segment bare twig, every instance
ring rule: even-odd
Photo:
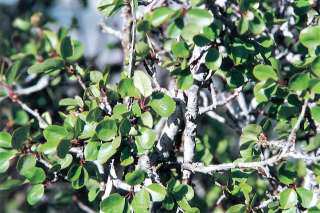
[[[242,86],[240,87],[236,89],[235,89],[234,93],[227,98],[223,100],[212,104],[208,106],[202,107],[199,109],[199,113],[200,115],[212,110],[218,107],[220,107],[225,105],[237,97],[242,89]]]
[[[203,166],[203,164],[195,163],[192,164],[188,163],[183,163],[182,167],[193,172],[197,172],[209,174],[215,171],[220,171],[232,169],[236,168],[243,169],[257,169],[272,165],[288,157],[297,159],[301,159],[307,161],[316,162],[320,160],[320,156],[311,156],[306,154],[300,153],[294,150],[288,150],[292,143],[294,144],[295,140],[295,135],[300,126],[301,123],[305,115],[306,109],[308,104],[308,100],[305,100],[304,104],[297,120],[287,139],[286,144],[290,144],[283,148],[280,153],[271,157],[261,161],[249,162],[238,162],[218,164],[216,165]]]
[[[27,105],[20,100],[16,100],[16,104],[17,102],[21,107],[24,110],[30,114],[37,119],[39,123],[39,127],[44,129],[45,128],[48,126],[48,123],[42,118],[38,112],[32,109]]]
[[[82,80],[81,76],[77,74],[75,74],[77,80],[82,89],[85,90],[87,89],[85,84]]]
[[[102,31],[102,32],[110,34],[116,37],[121,40],[122,38],[123,40],[123,37],[120,31],[116,30],[111,27],[107,26],[104,22],[101,22],[99,25]]]
[[[136,20],[134,8],[134,2],[132,1],[130,1],[131,13],[132,22],[131,29],[131,42],[129,54],[129,65],[128,67],[129,77],[132,77],[134,72],[135,58],[135,47],[136,29]]]
[[[265,166],[270,166],[286,158],[291,157],[289,158],[299,159],[316,162],[320,160],[320,156],[315,156],[313,157],[308,155],[302,154],[300,154],[296,152],[289,152],[282,155],[279,154],[265,160],[252,162],[241,162],[225,163],[214,165],[205,166],[201,163],[185,164],[182,165],[182,167],[189,170],[193,172],[197,172],[206,174],[210,174],[213,172],[217,171],[221,171],[238,168],[241,169],[257,169],[262,168]]]
[[[78,198],[74,197],[74,200],[75,202],[81,210],[87,213],[96,213],[96,211],[95,211],[80,201]]]
[[[39,80],[35,85],[25,88],[18,88],[15,90],[15,94],[20,95],[28,95],[39,91],[45,88],[49,85],[49,76],[44,76],[39,79]]]

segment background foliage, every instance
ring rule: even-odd
[[[288,1],[220,0],[216,1],[196,0],[156,0],[152,1],[128,0],[103,0],[94,6],[100,14],[100,20],[88,24],[105,33],[98,37],[88,36],[85,43],[76,40],[85,32],[84,18],[93,2],[73,0],[81,15],[73,17],[66,27],[50,10],[64,1],[42,1],[28,0],[0,6],[1,25],[0,56],[0,201],[0,212],[221,212],[320,212],[319,126],[320,118],[319,94],[320,58],[319,54],[320,36],[319,14],[320,6],[318,1],[302,0]],[[98,51],[88,54],[95,43],[98,49],[108,50],[108,55]],[[106,58],[106,63],[101,63],[101,58]],[[107,41],[99,41],[102,35]]]

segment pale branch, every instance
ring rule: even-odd
[[[208,106],[206,106],[199,108],[199,113],[200,115],[217,108],[218,107],[224,106],[225,105],[230,102],[237,97],[242,89],[242,86],[241,86],[236,89],[235,90],[229,97],[217,102],[212,104]]]
[[[209,174],[215,171],[220,171],[232,169],[236,168],[243,169],[263,169],[263,167],[272,165],[279,162],[284,159],[290,157],[290,158],[306,160],[307,161],[316,162],[320,160],[320,155],[316,156],[312,156],[305,154],[300,153],[294,150],[289,150],[289,146],[291,146],[296,141],[295,135],[300,126],[301,123],[305,115],[308,103],[308,100],[305,100],[298,118],[286,141],[287,146],[282,149],[280,153],[264,160],[252,162],[241,162],[225,163],[214,165],[205,166],[201,163],[183,163],[182,167],[192,172],[198,172],[202,173]]]
[[[85,90],[87,89],[86,86],[81,77],[79,74],[75,74],[77,80],[82,89]]]
[[[96,211],[95,211],[80,201],[79,199],[75,198],[74,197],[74,201],[78,206],[81,210],[87,213],[96,213]]]
[[[133,0],[130,1],[131,13],[131,17],[132,21],[131,28],[131,43],[129,53],[129,62],[128,69],[129,77],[132,77],[134,73],[135,59],[135,49],[136,27],[136,20],[135,13],[134,4]]]
[[[188,97],[186,110],[185,119],[186,119],[185,128],[183,135],[184,148],[183,157],[183,162],[187,164],[193,162],[195,145],[196,130],[197,126],[196,121],[198,114],[198,104],[199,90],[199,86],[197,85],[192,85],[188,91]],[[183,170],[183,175],[182,179],[186,184],[188,182],[191,174],[189,170]]]
[[[114,160],[112,160],[111,164],[110,162],[109,173],[109,177],[110,177],[112,181],[112,185],[117,189],[120,189],[126,191],[138,191],[140,189],[139,186],[135,186],[134,188],[128,184],[119,179],[117,176],[114,165]]]
[[[112,35],[116,37],[121,40],[123,39],[122,33],[120,31],[116,30],[113,28],[108,26],[103,22],[102,21],[99,25],[100,28],[102,32]]]
[[[153,10],[164,5],[166,1],[167,0],[154,0],[146,6],[145,5],[144,9],[143,13],[142,13],[137,17],[138,19],[143,18],[144,15],[151,12]]]
[[[177,104],[175,111],[167,120],[164,126],[159,139],[156,146],[158,151],[162,157],[166,158],[169,157],[169,152],[173,149],[174,145],[175,138],[178,133],[180,128],[182,124],[182,113],[180,104]]]
[[[49,76],[44,76],[39,79],[39,81],[34,85],[29,87],[23,88],[17,88],[14,92],[15,94],[20,95],[29,95],[36,92],[40,91],[45,88],[49,85]]]
[[[214,85],[213,84],[212,82],[210,85],[211,98],[212,100],[212,106],[213,104],[216,108],[217,102],[217,96]],[[206,106],[208,106],[207,104]]]
[[[256,170],[262,168],[266,166],[270,166],[275,164],[286,158],[300,159],[303,160],[309,161],[316,162],[320,160],[320,156],[310,156],[308,155],[295,152],[288,152],[282,155],[278,154],[266,159],[266,160],[250,162],[242,162],[224,163],[215,165],[211,165],[205,166],[201,163],[195,163],[189,164],[185,163],[181,166],[185,169],[189,170],[193,172],[197,172],[207,174],[211,174],[212,172],[223,171],[231,169],[254,169]]]
[[[296,133],[298,130],[303,119],[305,115],[308,104],[308,99],[305,100],[300,113],[298,118],[296,122],[289,135],[288,140],[289,144],[291,142],[294,142],[296,137]]]
[[[16,100],[16,103],[19,104],[22,109],[27,112],[31,115],[36,118],[39,124],[39,127],[43,129],[47,127],[48,125],[48,124],[40,115],[37,111],[32,109],[27,105],[20,100]]]

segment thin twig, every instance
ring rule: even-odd
[[[129,64],[128,69],[129,77],[132,77],[134,73],[135,57],[135,47],[136,29],[136,20],[134,6],[134,2],[132,1],[130,1],[131,13],[132,22],[131,27],[131,42],[129,54]]]
[[[300,159],[309,161],[316,162],[320,160],[320,156],[316,156],[312,157],[307,155],[301,154],[294,152],[289,152],[282,155],[279,154],[265,160],[252,162],[242,162],[224,163],[215,165],[211,165],[205,166],[201,163],[185,164],[182,165],[182,167],[189,170],[193,172],[197,172],[207,174],[211,174],[212,172],[221,171],[238,168],[241,169],[257,169],[262,168],[265,166],[270,166],[288,157],[296,159]]]
[[[103,22],[102,21],[99,25],[102,31],[102,32],[110,34],[116,37],[121,40],[123,39],[122,33],[120,31],[116,30],[111,27],[108,26]]]
[[[289,151],[291,144],[295,142],[295,135],[300,126],[301,123],[305,115],[306,109],[308,104],[308,100],[305,100],[304,104],[297,120],[287,139],[286,144],[290,144],[283,148],[280,153],[269,158],[261,161],[249,162],[240,162],[226,163],[214,165],[205,166],[200,163],[192,163],[194,164],[187,163],[183,163],[182,167],[193,172],[198,172],[202,173],[209,174],[215,171],[220,171],[232,169],[236,168],[243,169],[257,169],[272,165],[279,162],[284,159],[289,157],[296,159],[302,159],[306,161],[316,162],[320,160],[320,156],[310,156],[306,154],[303,154],[293,150]]]
[[[242,86],[240,87],[236,89],[235,89],[234,93],[227,98],[221,101],[219,101],[216,103],[214,103],[208,106],[202,107],[199,109],[199,113],[200,115],[212,110],[218,107],[220,107],[225,105],[234,99],[239,95],[241,90],[242,90]]]
[[[95,211],[83,203],[77,198],[75,196],[74,200],[78,206],[81,210],[87,213],[96,213],[96,211]]]
[[[16,104],[17,102],[21,107],[24,110],[30,114],[37,119],[39,123],[39,127],[44,129],[45,128],[48,126],[48,123],[42,118],[38,112],[32,109],[27,105],[20,100],[16,100]]]
[[[20,95],[29,95],[33,93],[37,92],[45,88],[49,85],[49,76],[44,76],[39,79],[39,80],[35,85],[25,88],[18,88],[15,90],[15,94]]]

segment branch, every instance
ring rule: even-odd
[[[76,197],[74,197],[74,201],[78,206],[81,210],[87,213],[95,213],[97,212],[93,210],[89,207],[83,203]]]
[[[136,20],[134,8],[134,2],[132,1],[130,1],[131,16],[132,20],[131,29],[131,42],[129,54],[129,65],[128,67],[129,77],[132,77],[134,73],[135,57],[135,47],[136,29]]]
[[[296,133],[298,130],[303,119],[305,115],[308,104],[308,99],[305,100],[303,105],[299,116],[297,121],[296,121],[295,125],[291,131],[289,137],[288,136],[288,141],[291,142],[295,141]]]
[[[48,124],[40,115],[37,111],[33,110],[27,105],[20,100],[16,100],[16,104],[17,102],[21,107],[24,110],[30,114],[38,120],[39,126],[39,127],[43,129],[47,127],[48,125]]]
[[[157,143],[156,147],[162,158],[166,158],[169,157],[169,152],[173,149],[175,138],[182,124],[182,114],[181,107],[178,103],[176,106],[175,112],[169,117],[164,126],[160,137]]]
[[[19,88],[15,90],[15,94],[20,95],[28,95],[39,91],[43,89],[49,85],[49,76],[44,76],[39,79],[39,80],[35,85],[25,88]]]
[[[121,40],[123,39],[122,33],[120,31],[116,30],[111,27],[107,26],[104,22],[101,22],[99,25],[100,29],[101,27],[102,32],[110,34],[116,37]]]
[[[265,160],[252,162],[241,162],[225,163],[214,165],[205,166],[201,163],[199,163],[187,164],[185,163],[181,166],[185,169],[187,169],[193,172],[197,172],[207,174],[211,174],[212,172],[221,171],[238,168],[239,169],[255,169],[257,170],[264,167],[265,166],[270,166],[281,161],[282,160],[289,157],[295,159],[300,159],[308,161],[316,162],[320,160],[320,156],[310,156],[308,155],[295,152],[288,152],[284,154],[283,155],[279,154]]]
[[[275,164],[288,157],[296,159],[301,159],[312,162],[316,162],[320,160],[320,156],[311,156],[297,152],[292,150],[288,151],[290,147],[296,140],[295,135],[304,117],[308,103],[308,100],[305,100],[304,104],[300,113],[299,117],[290,133],[286,142],[287,146],[281,150],[282,151],[278,154],[265,160],[253,162],[240,162],[226,163],[214,165],[204,166],[200,163],[196,163],[192,164],[188,163],[183,163],[182,167],[193,172],[198,172],[207,174],[216,171],[220,171],[232,169],[236,168],[243,169],[258,169],[267,166]]]
[[[196,120],[198,115],[198,104],[199,90],[199,86],[197,85],[192,85],[188,92],[187,108],[185,116],[186,120],[186,124],[185,129],[183,135],[184,145],[183,162],[187,164],[192,162],[193,161],[195,145],[196,128],[197,128]],[[191,174],[189,170],[183,170],[183,180],[186,184],[188,182]]]
[[[234,99],[239,95],[241,90],[242,90],[242,86],[241,86],[236,89],[235,89],[234,93],[227,98],[221,101],[219,101],[208,106],[202,107],[199,109],[199,113],[200,115],[212,110],[218,107],[224,106],[225,105]]]

